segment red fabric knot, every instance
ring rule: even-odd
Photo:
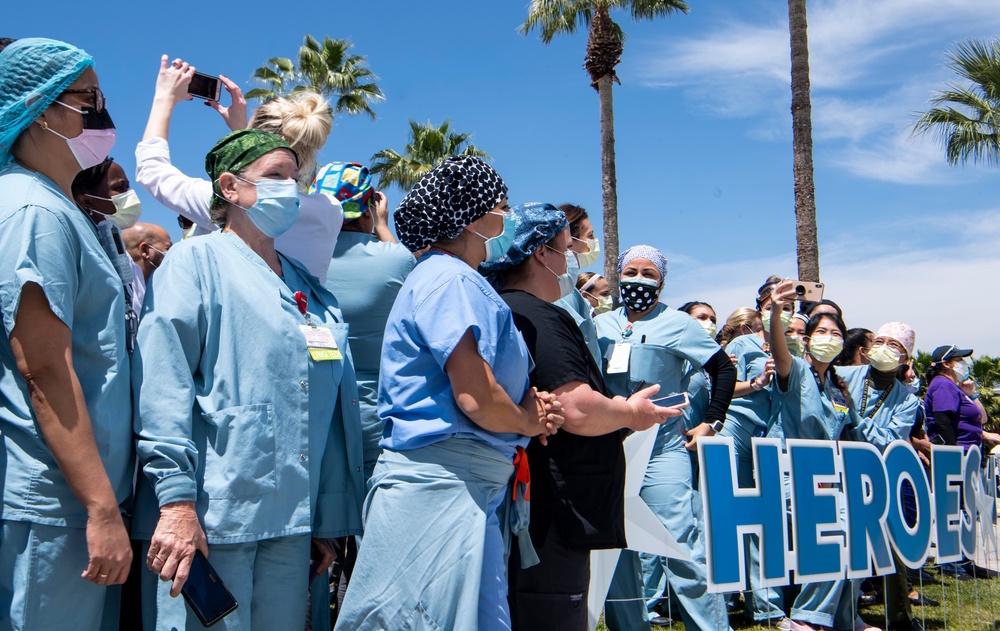
[[[519,483],[524,485],[524,497],[525,501],[530,501],[530,472],[527,453],[523,447],[518,446],[517,450],[513,463],[515,470],[515,479],[512,492],[512,499],[517,500],[517,491]]]

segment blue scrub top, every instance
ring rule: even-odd
[[[850,432],[852,440],[863,440],[876,446],[880,451],[884,451],[893,440],[907,440],[920,408],[920,401],[908,391],[902,383],[894,381],[890,391],[882,404],[876,409],[876,405],[884,391],[868,387],[868,396],[866,409],[862,411],[860,407],[863,403],[869,366],[853,366],[851,367],[837,367],[837,374],[847,382],[853,403],[858,407],[858,427]],[[873,410],[875,415],[869,418]]]
[[[312,532],[315,537],[336,537],[359,533],[363,485],[361,442],[355,376],[347,339],[348,330],[332,296],[302,265],[281,255],[283,277],[279,277],[236,234],[221,231],[177,243],[151,280],[139,329],[134,374],[137,446],[144,473],[137,488],[135,536],[148,539],[155,529],[159,505],[193,500],[210,544],[239,543]],[[307,324],[293,297],[299,290],[308,296],[307,312],[313,324],[329,327],[344,359],[330,361],[311,360],[301,326]]]
[[[578,289],[574,289],[572,293],[554,303],[568,312],[581,330],[588,348],[599,366],[601,365],[600,347],[597,336],[595,320],[591,315],[592,309],[591,305]]]
[[[386,422],[381,447],[401,451],[414,449],[455,437],[475,439],[491,445],[512,459],[518,446],[526,446],[529,438],[517,434],[493,433],[479,427],[458,408],[444,365],[467,330],[473,330],[480,355],[492,369],[497,382],[515,403],[519,403],[529,387],[529,353],[520,332],[516,329],[510,308],[480,274],[458,258],[433,250],[423,256],[403,284],[390,314],[383,341],[379,389],[379,415]]]
[[[83,394],[101,461],[120,504],[130,497],[134,458],[131,427],[130,362],[126,349],[125,300],[122,283],[99,242],[94,224],[47,178],[11,162],[0,170],[0,304],[3,316],[4,335],[0,345],[0,428],[7,451],[3,468],[3,519],[59,526],[86,527],[87,512],[73,494],[41,434],[26,385],[14,362],[9,336],[14,327],[24,283],[32,282],[43,288],[51,311],[70,329],[73,368]]]
[[[778,406],[779,414],[778,420],[769,431],[768,436],[781,438],[783,443],[788,438],[802,439],[837,440],[848,419],[847,411],[842,404],[840,391],[833,385],[829,369],[822,394],[808,362],[800,357],[792,357],[793,362],[787,385],[784,391],[777,382],[770,390],[774,403]],[[840,401],[836,407],[834,400]],[[775,375],[775,383],[779,379]]]
[[[653,308],[650,313],[632,324],[631,333],[627,331],[628,319],[624,307],[599,315],[595,320],[603,360],[606,384],[613,395],[630,396],[642,380],[648,386],[658,383],[661,387],[658,397],[685,391],[682,381],[686,371],[684,365],[685,359],[698,370],[721,349],[698,322],[688,314],[672,309],[661,303]],[[607,374],[607,361],[613,348],[619,341],[631,344],[629,367],[627,373]]]
[[[763,436],[772,420],[773,413],[771,396],[769,391],[770,386],[741,397],[734,397],[730,404],[726,420],[727,425],[730,421],[750,435]],[[770,356],[764,349],[764,342],[757,334],[748,334],[736,338],[727,345],[726,352],[736,356],[737,381],[748,381],[762,375],[766,363]]]
[[[373,467],[378,456],[383,424],[379,419],[377,407],[379,368],[384,331],[393,303],[406,278],[416,264],[415,258],[405,247],[397,243],[382,242],[367,233],[348,231],[342,231],[337,241],[327,275],[326,286],[336,298],[345,319],[350,325],[349,342],[357,373],[364,446],[364,458],[367,469]]]

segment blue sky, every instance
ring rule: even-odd
[[[249,90],[252,70],[273,56],[294,57],[304,34],[351,39],[379,76],[387,100],[375,106],[378,121],[340,116],[319,159],[366,162],[381,148],[403,149],[410,119],[439,123],[449,117],[455,129],[473,133],[475,145],[489,152],[508,185],[512,203],[532,201],[573,202],[588,208],[600,227],[601,202],[598,101],[582,66],[587,33],[557,38],[549,46],[515,31],[526,15],[526,2],[438,2],[372,1],[362,4],[329,3],[280,13],[275,3],[106,2],[92,9],[61,0],[40,5],[13,3],[5,9],[3,36],[49,36],[79,45],[95,56],[99,76],[119,131],[114,156],[132,173],[134,147],[144,130],[161,53],[183,58],[209,74],[224,73]],[[912,117],[950,77],[943,65],[945,52],[961,39],[992,37],[1000,30],[1000,12],[987,0],[816,0],[809,3],[815,170],[822,276],[828,296],[844,306],[848,325],[875,329],[884,321],[902,319],[917,328],[917,347],[928,351],[940,344],[972,345],[979,353],[1000,354],[1000,332],[991,321],[1000,308],[996,277],[1000,274],[1000,209],[995,168],[946,166],[940,145],[933,138],[911,138]],[[739,306],[752,305],[755,289],[768,274],[795,276],[787,10],[785,3],[760,0],[690,1],[691,13],[640,24],[622,22],[628,34],[615,97],[620,236],[623,248],[643,241],[660,248],[671,261],[663,299],[673,306],[695,298],[713,303],[722,318]],[[203,155],[227,130],[217,114],[196,101],[179,105],[170,131],[173,162],[189,174],[203,176]],[[141,189],[145,221],[159,223],[179,237],[174,218]],[[403,192],[388,190],[391,207]]]

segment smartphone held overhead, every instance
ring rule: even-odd
[[[793,288],[796,294],[796,299],[803,302],[817,302],[823,299],[825,285],[822,283],[798,280],[792,280]]]
[[[218,77],[198,72],[195,72],[191,81],[188,87],[188,92],[191,96],[210,101],[218,101],[221,93],[222,82]]]

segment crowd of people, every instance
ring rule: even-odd
[[[875,630],[857,614],[867,592],[858,580],[841,579],[787,588],[761,586],[757,537],[745,541],[749,583],[740,595],[708,592],[697,441],[719,433],[733,442],[740,486],[754,486],[753,438],[867,441],[882,451],[894,440],[909,440],[928,466],[931,444],[992,447],[1000,437],[982,430],[987,417],[970,376],[972,349],[938,346],[923,386],[914,371],[915,331],[899,320],[868,329],[848,329],[841,308],[829,300],[804,303],[793,281],[771,276],[723,323],[711,305],[694,299],[675,310],[659,300],[669,269],[663,253],[646,244],[627,248],[617,261],[618,296],[603,275],[579,270],[600,260],[600,244],[585,209],[571,204],[509,203],[507,186],[497,171],[477,156],[447,157],[420,179],[392,212],[364,164],[316,162],[332,128],[331,108],[320,94],[304,91],[266,101],[250,117],[239,86],[222,76],[231,105],[209,102],[231,130],[205,156],[206,179],[183,173],[172,164],[168,136],[172,111],[187,95],[195,67],[162,56],[146,132],[135,150],[135,181],[178,217],[186,238],[175,243],[161,226],[138,222],[142,208],[124,168],[110,157],[116,132],[90,54],[65,42],[32,38],[0,41],[0,297],[5,335],[0,343],[0,431],[4,439],[0,591],[0,629],[197,629],[203,625],[181,595],[197,554],[206,557],[239,605],[221,623],[226,629],[584,629],[589,625],[590,553],[622,548],[604,611],[609,630],[647,629],[677,612],[688,629],[729,629],[729,611],[741,597],[747,617],[777,629]],[[629,552],[625,529],[625,436],[653,428],[657,433],[640,495],[689,558],[683,560]],[[884,593],[890,629],[919,629],[910,602],[927,605],[898,558]],[[986,571],[966,562],[944,569],[965,581]],[[683,393],[684,404],[658,405],[665,397]]]

